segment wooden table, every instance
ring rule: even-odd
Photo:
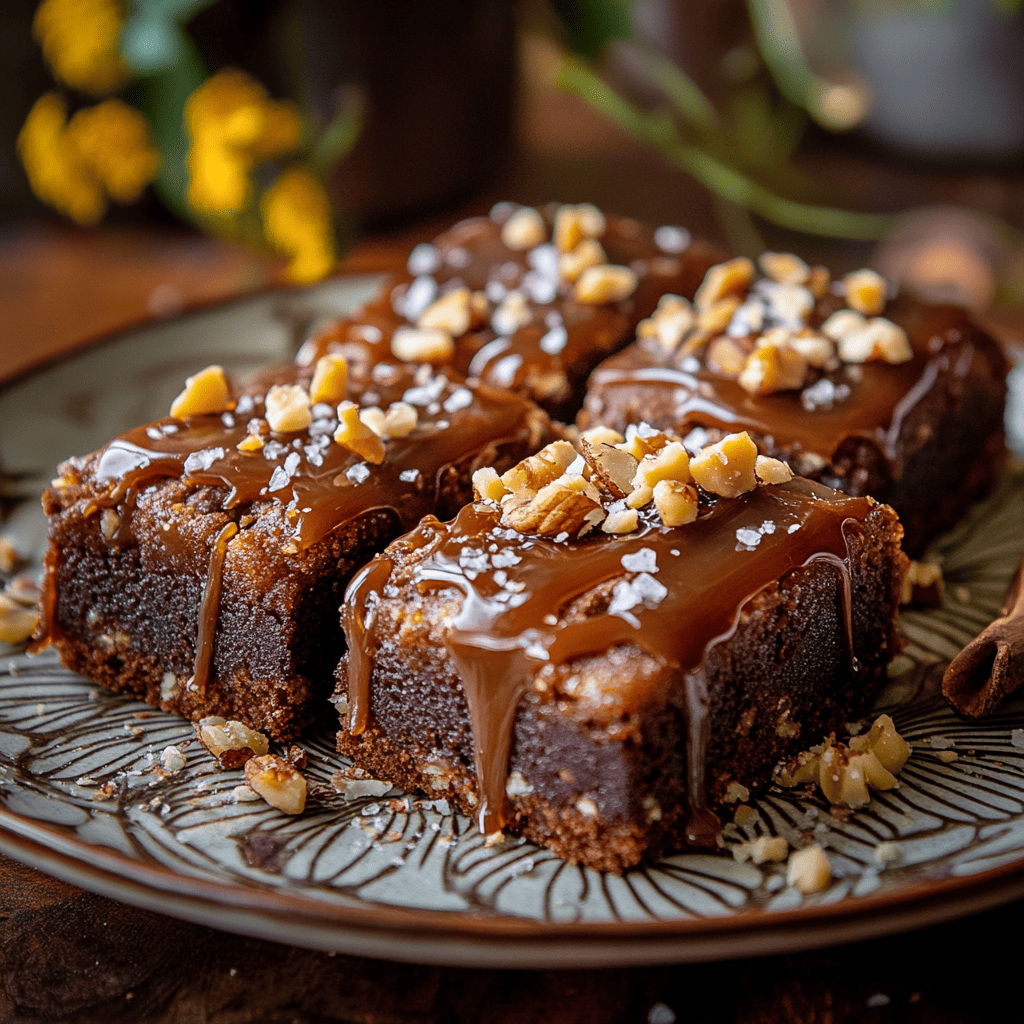
[[[467,970],[410,965],[323,954],[237,936],[150,913],[95,896],[0,857],[0,1022],[186,1022],[282,1024],[448,1022],[629,1022],[894,1021],[963,1022],[988,1020],[1020,999],[1013,967],[1024,901],[939,926],[846,946],[840,926],[829,950],[778,956],[768,947],[761,958],[698,965],[588,971]],[[6,228],[0,236],[0,380],[9,379],[113,328],[268,285],[279,275],[281,263],[181,231],[135,227],[84,233],[51,223],[32,223]],[[519,154],[502,182],[455,213],[482,212],[494,198],[588,200],[640,216],[684,222],[703,234],[714,230],[713,206],[707,195],[575,107],[525,120]],[[362,273],[398,266],[414,239],[431,234],[446,217],[398,233],[362,238],[345,267]]]

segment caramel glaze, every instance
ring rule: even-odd
[[[591,376],[586,403],[580,415],[581,426],[605,424],[622,430],[627,423],[642,420],[685,434],[695,426],[733,432],[744,430],[770,440],[769,449],[786,454],[810,452],[832,462],[843,443],[859,438],[870,442],[887,460],[890,479],[899,478],[908,448],[903,426],[939,381],[955,395],[982,359],[1001,366],[1004,361],[995,344],[957,307],[928,305],[904,296],[889,303],[884,315],[905,329],[915,354],[911,360],[894,366],[881,361],[843,367],[827,376],[837,385],[849,387],[849,395],[830,404],[804,405],[800,391],[783,391],[759,396],[745,391],[736,381],[716,374],[701,363],[692,369],[640,342],[603,362]],[[815,328],[844,303],[833,295],[819,301],[809,323]],[[831,478],[826,474],[822,479],[851,493],[863,493],[854,481]],[[651,415],[655,405],[664,415]],[[1001,422],[1001,412],[996,409],[996,422]],[[910,450],[918,440],[909,439]],[[885,501],[889,495],[875,494]]]
[[[289,434],[267,433],[263,448],[250,453],[236,448],[247,435],[250,422],[265,417],[264,396],[271,383],[309,384],[310,371],[293,365],[266,372],[225,414],[196,416],[183,420],[168,418],[129,431],[109,443],[95,458],[87,516],[114,507],[119,519],[109,542],[121,546],[135,544],[132,513],[137,494],[165,479],[182,479],[191,489],[212,488],[219,508],[233,519],[220,530],[209,554],[197,551],[193,539],[170,521],[160,539],[166,567],[177,572],[206,571],[206,581],[199,614],[194,673],[190,685],[203,693],[212,661],[222,572],[229,546],[256,523],[256,513],[270,506],[283,528],[276,530],[284,559],[297,555],[357,518],[388,510],[402,531],[411,528],[425,513],[440,510],[450,468],[468,461],[490,463],[502,444],[533,448],[541,414],[527,402],[478,383],[466,383],[457,373],[435,374],[427,367],[384,365],[373,368],[367,377],[350,379],[349,396],[367,407],[404,400],[417,407],[418,425],[409,436],[387,440],[385,462],[374,466],[332,439],[338,421],[333,405],[314,405],[310,428]],[[48,636],[56,636],[54,574],[49,572],[43,606]]]
[[[351,582],[342,612],[350,654],[348,668],[349,730],[358,735],[368,725],[373,658],[381,640],[375,607],[379,600],[415,590],[422,594],[450,589],[462,595],[461,608],[447,629],[445,643],[462,683],[471,722],[478,787],[478,825],[486,833],[501,828],[513,725],[520,699],[546,665],[565,665],[623,644],[635,644],[682,677],[686,695],[689,840],[699,845],[718,830],[706,803],[704,769],[707,746],[708,690],[703,668],[707,651],[735,631],[742,608],[756,593],[796,567],[823,560],[838,568],[852,671],[856,671],[851,637],[848,535],[875,507],[871,498],[848,498],[813,482],[798,479],[781,487],[761,487],[736,499],[719,499],[691,525],[667,529],[647,510],[637,532],[612,538],[602,534],[561,541],[522,535],[500,526],[500,510],[481,502],[467,507],[447,525],[429,517],[397,545],[400,570],[387,552],[364,568]],[[584,618],[572,613],[569,606],[597,588],[612,586],[611,596]],[[642,684],[626,678],[617,697],[625,714],[643,702]]]
[[[652,313],[661,295],[669,292],[692,298],[708,268],[725,257],[711,246],[676,228],[658,235],[652,228],[629,218],[608,217],[606,232],[599,240],[611,264],[630,266],[636,272],[639,284],[631,298],[597,305],[575,301],[572,285],[557,276],[557,255],[550,242],[529,251],[510,250],[501,240],[501,226],[515,208],[510,204],[499,204],[489,216],[461,221],[429,245],[417,246],[409,260],[409,271],[392,279],[375,299],[354,314],[308,342],[299,353],[299,361],[307,366],[327,352],[341,351],[351,356],[360,349],[371,362],[391,358],[390,345],[395,329],[415,323],[423,309],[448,288],[462,285],[489,295],[492,310],[508,292],[519,290],[527,300],[530,321],[510,334],[499,334],[488,324],[457,338],[454,365],[462,373],[529,395],[555,415],[572,415],[582,401],[578,392],[591,368],[603,357],[628,343],[638,322]],[[557,206],[542,209],[549,232]]]

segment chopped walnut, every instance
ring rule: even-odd
[[[655,339],[662,350],[667,354],[674,351],[696,324],[696,318],[691,304],[684,298],[674,295],[663,295],[659,301],[658,306],[651,317],[640,322],[637,331],[638,337]]]
[[[726,330],[741,304],[740,298],[735,295],[727,295],[708,305],[698,309],[696,320],[696,329],[710,337]]]
[[[623,435],[612,428],[605,426],[597,426],[582,432],[580,436],[584,440],[595,447],[603,444],[614,446],[620,444],[625,440]]]
[[[840,358],[846,363],[861,363],[871,360],[880,360],[892,364],[896,364],[908,361],[913,358],[913,352],[905,331],[893,322],[881,317],[874,317],[861,328],[844,335],[837,342]]]
[[[265,397],[266,418],[271,430],[277,433],[291,433],[305,430],[311,423],[312,417],[309,393],[298,385],[279,384],[271,387]]]
[[[705,364],[714,372],[726,377],[734,378],[738,377],[744,368],[751,353],[750,345],[738,339],[727,336],[720,336],[709,343],[705,355]]]
[[[652,491],[654,504],[664,525],[668,527],[678,527],[694,521],[697,517],[699,496],[695,486],[675,480],[662,479],[655,484]]]
[[[743,256],[711,267],[707,272],[695,296],[694,305],[699,310],[707,309],[726,296],[742,294],[748,289],[753,279],[754,267],[751,261]]]
[[[820,845],[814,844],[791,854],[787,866],[787,884],[805,895],[825,891],[831,880],[831,867]]]
[[[520,207],[505,221],[501,231],[501,241],[510,249],[517,251],[525,251],[543,243],[548,235],[542,215],[536,209],[529,207]]]
[[[211,365],[186,379],[184,390],[173,401],[170,408],[170,416],[179,419],[185,419],[192,416],[211,414],[219,414],[227,410],[231,400],[231,390],[223,369],[220,365]]]
[[[311,404],[324,403],[336,405],[346,398],[348,364],[344,356],[334,353],[328,353],[318,359],[315,368],[309,391]]]
[[[385,414],[384,410],[376,406],[370,406],[359,409],[359,420],[379,437],[383,437],[385,432]]]
[[[555,537],[561,533],[576,536],[604,520],[605,514],[597,489],[580,475],[564,474],[523,501],[509,501],[503,508],[502,523],[520,532]]]
[[[473,312],[471,304],[471,294],[469,288],[461,287],[448,292],[430,305],[420,316],[416,326],[425,330],[440,330],[454,338],[465,334],[471,326]]]
[[[517,464],[501,476],[501,481],[506,488],[514,494],[525,492],[535,493],[562,475],[567,468],[576,460],[578,454],[569,441],[553,441],[540,451]]]
[[[355,403],[346,401],[338,405],[339,425],[332,436],[336,442],[346,447],[370,463],[381,465],[385,458],[386,450],[380,437],[368,426],[359,419],[359,407]]]
[[[404,327],[395,331],[391,341],[391,351],[396,358],[404,362],[430,363],[435,365],[449,363],[454,356],[455,348],[452,336],[446,332],[438,329],[428,329]]]
[[[754,469],[758,482],[762,484],[781,484],[786,483],[793,479],[794,474],[788,464],[780,460],[762,455],[758,455],[755,461]]]
[[[619,301],[629,297],[635,292],[638,282],[637,274],[628,267],[603,264],[599,266],[591,267],[583,272],[575,286],[575,294],[578,301],[589,304],[598,304]]]
[[[107,541],[111,541],[116,534],[120,525],[120,517],[116,511],[112,508],[104,509],[100,518],[100,526],[102,535]]]
[[[903,582],[900,603],[904,605],[915,605],[938,608],[941,604],[944,585],[941,566],[932,562],[921,562],[912,560]]]
[[[197,736],[204,747],[217,758],[223,768],[238,768],[253,756],[266,754],[269,748],[267,737],[238,721],[212,716],[201,720],[196,727]]]
[[[725,497],[735,497],[754,489],[757,484],[754,468],[758,452],[755,444],[745,432],[728,435],[716,444],[708,446],[690,460],[690,470],[696,483],[706,491]]]
[[[511,335],[529,323],[533,315],[526,297],[519,291],[515,290],[509,292],[497,307],[491,317],[491,327],[498,335]]]
[[[842,281],[847,303],[853,309],[868,316],[874,316],[882,312],[885,306],[887,297],[887,284],[884,278],[876,272],[868,269],[863,269],[847,274]]]
[[[809,277],[805,283],[809,291],[817,298],[822,298],[827,294],[831,281],[831,277],[829,271],[824,266],[816,266],[810,269]]]
[[[595,239],[601,237],[606,229],[606,221],[600,210],[588,203],[576,206],[566,205],[560,207],[556,213],[554,225],[554,240],[556,248],[560,253],[571,253],[584,239]]]
[[[810,269],[806,263],[796,255],[788,253],[765,252],[758,259],[759,266],[765,276],[779,283],[795,285],[803,285],[807,282],[810,275]]]
[[[565,280],[571,283],[575,283],[585,270],[607,263],[607,256],[599,243],[594,239],[588,238],[580,242],[572,251],[561,254],[559,258],[559,274]]]
[[[834,313],[823,322],[820,328],[821,333],[836,342],[847,336],[863,329],[867,322],[863,315],[853,309],[841,309]]]
[[[910,748],[897,732],[890,717],[882,714],[869,732],[852,738],[848,746],[836,742],[832,736],[821,746],[802,753],[792,762],[777,773],[776,782],[788,787],[810,783],[819,786],[824,796],[834,806],[855,809],[866,805],[870,800],[869,789],[888,790],[898,785],[895,776],[901,770],[909,756]]]
[[[769,394],[786,390],[799,390],[807,379],[808,365],[801,354],[787,342],[780,344],[762,340],[750,355],[738,377],[739,385],[752,394]]]
[[[774,862],[779,863],[786,860],[789,850],[789,844],[782,836],[762,836],[751,842],[740,843],[732,847],[732,852],[734,859],[740,862],[750,861],[757,866],[767,862]]]
[[[485,467],[476,470],[472,476],[473,491],[475,500],[482,501],[499,501],[506,493],[505,487],[497,473],[492,467]]]
[[[38,612],[33,608],[24,607],[4,594],[0,593],[0,641],[10,644],[20,644],[26,642],[34,631],[38,620]]]
[[[615,447],[616,442],[593,444],[585,434],[580,441],[583,456],[591,472],[591,478],[595,480],[616,499],[624,497],[632,490],[632,480],[637,468],[638,463],[629,453]]]
[[[619,535],[631,532],[637,529],[639,522],[639,516],[637,510],[629,508],[610,511],[601,525],[602,531],[608,534]]]
[[[8,574],[14,572],[22,562],[22,558],[14,544],[7,536],[0,536],[0,573]]]
[[[403,401],[390,404],[384,416],[384,436],[394,438],[407,436],[418,426],[418,414],[415,407]]]
[[[660,480],[674,480],[684,484],[691,479],[690,462],[689,456],[681,441],[671,441],[656,452],[644,456],[637,466],[636,472],[631,482],[632,488],[643,487],[653,488]]]
[[[176,746],[166,746],[162,752],[161,757],[161,763],[164,770],[171,774],[175,774],[185,768],[187,762],[185,754]]]
[[[302,774],[284,759],[272,754],[266,754],[249,759],[245,765],[245,782],[270,805],[287,814],[299,814],[304,810],[306,799],[306,781]]]

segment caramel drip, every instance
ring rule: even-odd
[[[238,533],[237,523],[229,522],[220,531],[213,545],[200,611],[193,674],[187,685],[197,690],[200,695],[204,694],[209,677],[213,656],[217,621],[219,616],[219,606],[223,566],[227,551],[228,542]]]
[[[349,729],[353,735],[360,735],[368,723],[370,697],[369,682],[372,659],[376,651],[374,622],[376,603],[391,573],[393,565],[386,557],[380,556],[362,569],[351,581],[350,589],[366,593],[367,599],[358,603],[346,601],[341,608],[342,625],[348,644]]]
[[[785,391],[762,395],[750,394],[736,382],[703,367],[689,371],[673,364],[672,360],[637,344],[602,363],[593,374],[587,407],[590,423],[616,421],[620,410],[629,410],[639,418],[653,405],[672,409],[673,428],[684,433],[695,426],[733,431],[745,430],[773,438],[776,446],[784,448],[793,445],[830,459],[843,441],[853,435],[871,439],[891,463],[898,459],[900,431],[906,418],[950,370],[961,379],[970,372],[975,348],[969,337],[978,333],[961,311],[952,307],[924,305],[906,297],[895,301],[885,315],[905,329],[915,354],[911,360],[897,365],[874,361],[840,369],[827,375],[836,384],[849,388],[849,394],[830,405],[804,406],[800,392]],[[821,321],[824,310],[813,321]]]
[[[331,409],[300,433],[269,435],[262,450],[239,451],[236,446],[247,436],[249,422],[264,415],[262,394],[250,396],[231,414],[192,417],[186,421],[167,419],[126,432],[101,451],[95,473],[98,483],[107,485],[107,493],[96,501],[96,505],[121,505],[158,480],[182,478],[191,488],[212,487],[225,492],[220,504],[224,511],[265,504],[280,504],[286,516],[289,548],[294,552],[310,547],[346,523],[376,509],[392,510],[403,529],[411,528],[424,513],[435,510],[447,468],[477,458],[486,442],[495,447],[527,436],[530,412],[525,402],[482,385],[463,385],[456,375],[423,394],[418,426],[409,436],[388,441],[385,462],[375,466],[331,439],[336,422]],[[362,386],[375,392],[383,405],[418,393],[414,367],[390,367],[388,382],[370,381]],[[301,369],[287,366],[273,375],[275,382],[283,383],[301,379]]]
[[[822,558],[842,567],[844,624],[851,645],[845,522],[863,520],[874,506],[870,499],[839,497],[826,487],[800,480],[781,487],[762,487],[734,500],[720,500],[695,522],[678,529],[665,529],[648,513],[637,532],[612,539],[600,536],[562,542],[520,535],[500,527],[500,511],[483,505],[468,506],[450,525],[428,519],[402,543],[415,554],[409,567],[396,570],[390,584],[421,591],[456,589],[463,596],[460,612],[451,624],[446,643],[462,681],[473,728],[479,795],[479,825],[485,833],[500,829],[510,746],[517,706],[544,664],[565,665],[623,644],[635,644],[672,671],[683,674],[687,697],[688,767],[693,836],[706,833],[704,765],[707,742],[707,698],[704,661],[708,651],[735,631],[741,609],[756,593],[794,569]],[[365,721],[371,658],[350,661],[349,690],[353,722]],[[348,604],[357,608],[372,605],[392,574],[388,564],[379,571],[366,572],[349,589]],[[627,714],[644,702],[643,683],[625,679],[616,693],[605,695]],[[375,650],[374,622],[362,630],[350,611],[349,648]],[[604,585],[613,589],[588,615],[573,615],[571,605]]]

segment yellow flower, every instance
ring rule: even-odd
[[[119,202],[132,202],[155,175],[160,162],[146,121],[137,111],[116,100],[105,101],[94,107],[79,110],[67,124],[65,105],[59,94],[47,93],[32,108],[18,137],[18,151],[33,191],[42,200],[80,224],[89,225],[97,223],[105,213],[108,195]]]
[[[105,213],[106,203],[101,184],[73,145],[69,143],[65,133],[66,110],[62,99],[56,93],[46,93],[34,104],[18,137],[17,144],[19,155],[34,193],[42,200],[83,226],[97,223]]]
[[[139,112],[118,100],[107,100],[93,107],[80,110],[70,119],[65,135],[99,179],[110,197],[120,203],[132,203],[157,174],[160,162],[147,121]]]
[[[124,8],[115,0],[42,0],[34,16],[33,33],[55,76],[72,87],[94,95],[102,95],[115,91],[125,80],[127,72],[118,52],[118,37],[124,22]]]
[[[192,140],[189,162],[190,181],[188,200],[194,209],[211,216],[230,217],[242,211],[251,199],[250,173],[256,164],[292,152],[300,143],[301,123],[297,108],[290,102],[270,100],[263,86],[237,69],[225,69],[212,76],[189,96],[185,109],[185,122]]]
[[[333,235],[331,204],[325,189],[319,180],[303,167],[293,167],[284,171],[273,186],[265,192],[261,202],[265,236],[270,244],[291,258],[286,271],[290,279],[298,283],[309,283],[325,277],[334,268],[336,260]]]

